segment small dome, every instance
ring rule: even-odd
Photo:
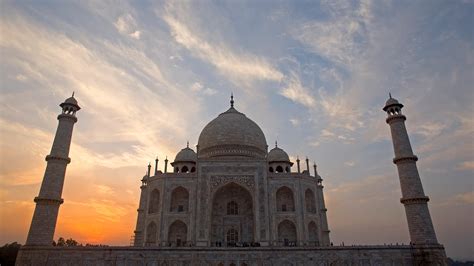
[[[401,108],[404,106],[396,99],[391,97],[391,94],[388,100],[387,100],[385,105],[383,109],[385,111],[387,111],[389,107],[396,106],[400,107]]]
[[[64,108],[68,106],[72,106],[71,105],[75,107],[76,111],[80,110],[81,108],[79,106],[77,101],[74,97],[74,92],[73,95],[65,100],[64,102],[60,104],[60,107]]]
[[[386,102],[385,106],[386,104],[386,106],[390,105],[399,104],[398,100],[397,100],[394,98],[389,98]]]
[[[65,100],[65,103],[76,105],[79,103],[77,101],[73,96],[68,98]]]
[[[195,152],[195,151],[188,147],[187,147],[183,149],[177,154],[175,159],[174,162],[196,162],[197,160],[197,155]]]
[[[283,149],[276,147],[271,150],[270,151],[267,156],[267,161],[270,162],[290,162],[289,156],[288,155]]]

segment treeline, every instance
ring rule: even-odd
[[[66,247],[84,246],[89,247],[106,247],[109,245],[95,244],[91,244],[87,243],[84,245],[71,238],[70,238],[66,240],[62,237],[59,237],[57,241],[54,241],[53,239],[53,246]]]
[[[18,252],[22,245],[16,242],[8,243],[1,247],[0,248],[0,266],[14,266]],[[67,239],[67,240],[60,236],[57,241],[53,241],[53,246],[62,247],[73,247],[77,246],[96,247],[107,247],[107,245],[97,244],[91,244],[87,243],[84,245],[75,240],[71,238]]]
[[[21,246],[22,245],[16,242],[12,242],[14,243],[8,243],[1,247],[0,248],[0,265],[4,265],[11,266],[15,265],[17,254]]]

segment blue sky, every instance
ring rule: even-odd
[[[158,155],[161,161],[167,156],[171,159],[188,141],[194,146],[203,127],[219,113],[228,109],[230,92],[234,93],[237,108],[261,126],[271,148],[275,140],[294,158],[307,156],[317,163],[324,180],[332,242],[351,244],[410,242],[403,207],[398,201],[401,196],[385,114],[381,111],[389,92],[404,104],[408,128],[414,150],[420,159],[418,165],[439,240],[446,246],[448,256],[473,259],[474,250],[474,141],[473,96],[474,72],[474,3],[470,1],[340,1],[159,1],[1,1],[1,13],[0,186],[2,242],[24,241],[32,213],[32,199],[37,194],[44,169],[44,157],[49,151],[56,126],[57,105],[74,91],[82,108],[74,134],[71,159],[63,195],[65,200],[58,223],[57,234],[85,241],[127,245],[133,231],[140,179],[146,169],[146,164]],[[89,221],[94,230],[77,229],[81,221]],[[7,217],[21,217],[21,222],[14,222]]]

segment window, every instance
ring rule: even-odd
[[[287,211],[287,207],[286,204],[283,204],[281,209],[283,212]]]
[[[234,243],[238,242],[238,234],[237,230],[233,229],[229,229],[227,232],[226,238],[228,243]]]
[[[184,206],[183,205],[179,205],[178,208],[178,212],[183,212],[184,210]]]
[[[230,201],[227,205],[227,215],[238,215],[238,204],[234,201]]]
[[[282,173],[283,171],[283,170],[282,166],[277,166],[276,171],[278,173]]]

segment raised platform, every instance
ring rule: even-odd
[[[446,257],[443,245],[417,246],[351,246],[319,247],[259,247],[235,248],[183,247],[179,248],[165,247],[149,247],[145,248],[139,247],[51,247],[25,246],[20,249],[16,265],[132,265],[186,265],[199,266],[203,265],[222,266],[259,266],[282,265],[286,266],[307,265],[367,265],[371,266],[380,265],[446,265]]]

